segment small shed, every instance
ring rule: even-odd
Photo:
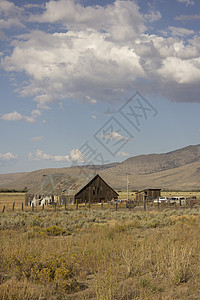
[[[26,195],[25,205],[38,205],[55,203],[60,204],[74,204],[77,200],[79,204],[80,203],[97,203],[110,201],[113,199],[118,199],[118,195],[98,174],[96,175],[80,174],[76,175],[56,174],[44,176],[41,182],[27,192]]]
[[[157,198],[161,196],[161,189],[157,189],[151,188],[153,189],[146,189],[142,191],[136,193],[136,201],[143,202],[145,201],[143,200],[152,201]]]

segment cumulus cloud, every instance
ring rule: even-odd
[[[35,118],[41,115],[41,111],[37,109],[38,110],[33,110],[31,111],[31,115]]]
[[[186,6],[193,5],[195,4],[195,2],[191,0],[176,0],[181,3],[186,4]]]
[[[169,30],[170,30],[173,36],[179,36],[183,37],[187,35],[193,35],[195,33],[194,30],[190,30],[185,28],[177,27],[169,26]]]
[[[12,2],[5,0],[1,0],[0,3],[0,28],[3,29],[7,29],[13,27],[24,27],[23,23],[21,21],[23,14],[23,9],[17,6]]]
[[[23,120],[29,123],[35,123],[36,121],[36,117],[40,115],[41,114],[39,110],[34,110],[31,112],[31,116],[27,116],[23,115],[16,111],[9,113],[1,114],[0,117],[1,120],[10,121],[19,121]]]
[[[159,20],[159,18],[160,20],[162,16],[160,12],[158,11],[156,11],[152,9],[149,13],[144,15],[144,19],[148,22],[154,22]]]
[[[110,133],[106,134],[102,134],[101,137],[103,139],[113,140],[120,141],[128,141],[131,139],[129,138],[121,135],[117,132],[113,131]]]
[[[7,72],[16,73],[21,72],[26,74],[29,80],[23,83],[19,91],[20,95],[24,97],[33,97],[37,104],[38,108],[48,108],[49,104],[54,101],[60,102],[64,99],[73,99],[94,104],[98,101],[106,101],[110,102],[119,101],[131,92],[138,90],[144,95],[153,94],[164,96],[176,101],[199,101],[199,87],[198,78],[200,70],[200,59],[199,34],[190,29],[172,26],[167,29],[165,37],[148,33],[148,24],[154,22],[161,18],[160,12],[152,9],[145,16],[141,13],[138,5],[133,1],[123,1],[117,0],[112,4],[105,6],[83,6],[74,0],[51,1],[45,3],[44,8],[40,14],[33,14],[29,16],[29,22],[36,24],[51,23],[51,32],[46,32],[39,30],[19,35],[12,43],[13,50],[11,54],[4,55],[1,59],[1,65]]]
[[[0,161],[10,161],[15,160],[19,157],[18,156],[10,152],[6,152],[8,153],[2,154],[0,152]]]
[[[109,101],[110,98],[127,89],[135,81],[137,77],[143,77],[144,73],[139,62],[139,57],[127,46],[121,46],[106,40],[106,34],[88,30],[79,32],[69,31],[65,33],[60,33],[48,34],[40,31],[34,32],[25,36],[23,41],[16,42],[15,49],[11,56],[7,56],[1,61],[6,71],[11,72],[15,71],[24,72],[30,77],[30,81],[28,85],[23,87],[20,93],[23,96],[33,96],[39,107],[44,107],[53,101],[59,101],[66,98],[74,98],[83,101],[94,103],[98,100],[105,100]]]
[[[129,153],[123,152],[118,152],[117,154],[118,156],[129,157],[131,155]]]
[[[41,15],[32,15],[30,18],[31,21],[45,23],[43,22],[52,23],[59,22],[63,24],[67,29],[71,29],[75,28],[81,30],[90,28],[91,29],[104,31],[109,34],[109,39],[116,41],[125,41],[129,39],[133,38],[139,34],[144,31],[145,27],[144,20],[140,12],[138,6],[135,2],[131,1],[123,1],[117,0],[112,4],[105,7],[101,6],[92,6],[84,7],[79,3],[74,0],[60,0],[58,1],[52,1],[46,2],[44,13]]]
[[[34,160],[38,161],[47,160],[57,162],[78,162],[80,163],[85,161],[84,157],[81,152],[77,149],[73,149],[71,150],[69,155],[54,155],[45,153],[43,150],[37,149],[35,153],[36,154],[30,153],[28,155],[28,159],[30,160]]]

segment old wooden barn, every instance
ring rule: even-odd
[[[157,198],[160,197],[161,193],[161,189],[154,189],[148,188],[150,189],[145,189],[142,191],[136,193],[136,201],[143,202],[145,201],[143,200],[152,201]]]
[[[60,204],[74,204],[77,200],[79,204],[80,203],[94,203],[107,202],[113,199],[118,199],[118,194],[98,175],[93,175],[83,174],[75,175],[56,174],[52,175],[44,176],[43,177],[42,181],[26,193],[25,205],[38,205],[55,203]]]

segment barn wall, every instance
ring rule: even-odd
[[[74,198],[73,196],[69,196],[61,195],[63,196],[57,195],[53,195],[52,196],[51,195],[53,202],[57,203],[59,205],[70,204],[74,204],[75,202],[74,203]],[[36,198],[34,199],[39,199],[39,198],[43,199],[49,196],[42,195],[38,195],[26,194],[25,197],[25,206],[27,206],[31,205],[32,200],[33,202],[34,197]]]
[[[74,204],[75,203],[74,198],[73,196],[68,196],[62,195],[61,198],[61,204],[64,204],[62,205],[67,204]]]
[[[136,201],[142,202],[144,199],[144,192],[142,191],[143,192],[138,192],[136,195]]]
[[[160,197],[160,190],[147,190],[147,200],[153,200],[157,198],[158,197]]]
[[[34,195],[28,194],[26,194],[25,197],[25,206],[27,206],[31,205],[31,203],[34,197]]]
[[[157,199],[155,198],[160,197],[161,191],[159,190],[150,189],[146,189],[146,190],[139,192],[136,194],[136,201],[144,201],[144,199],[151,201],[152,200]]]
[[[117,193],[103,181],[100,177],[96,177],[93,181],[78,193],[77,192],[76,199],[77,199],[79,203],[97,203],[110,201],[114,198],[115,199],[119,198],[118,197]]]

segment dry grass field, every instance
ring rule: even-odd
[[[8,211],[11,211],[13,207],[13,203],[15,203],[15,209],[20,210],[21,210],[22,204],[22,203],[25,204],[25,194],[23,193],[0,193],[0,212],[5,204],[7,212]]]
[[[155,299],[163,300],[180,299],[199,300],[200,284],[200,209],[166,209],[162,211],[154,210],[145,212],[132,210],[115,211],[110,209],[94,209],[66,210],[54,211],[49,209],[34,211],[20,211],[21,202],[24,201],[24,194],[5,194],[0,196],[0,299],[8,300],[29,299],[35,300],[90,299],[107,300],[144,299],[148,300]],[[2,206],[8,200],[10,207],[2,214]],[[12,204],[15,200],[15,208],[12,212]]]

